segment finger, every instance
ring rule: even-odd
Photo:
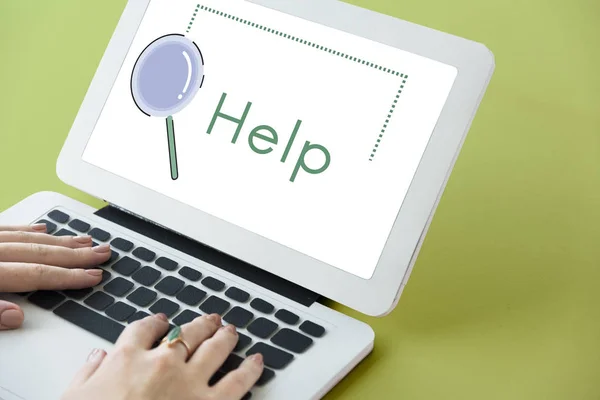
[[[47,226],[43,223],[39,223],[41,224],[36,224],[29,226],[0,226],[0,232],[3,231],[15,231],[32,232],[36,232],[45,233],[47,230]]]
[[[85,363],[76,374],[73,379],[71,383],[72,386],[79,386],[84,384],[96,371],[106,356],[106,351],[99,349],[95,349],[89,354]]]
[[[3,330],[14,329],[18,328],[22,325],[24,317],[23,313],[19,306],[15,304],[0,300],[0,331]]]
[[[80,289],[94,286],[99,284],[102,278],[102,269],[68,269],[40,264],[8,263],[0,263],[0,292],[12,292],[16,293],[33,291],[38,290],[55,290]]]
[[[98,265],[108,260],[111,253],[110,246],[106,244],[95,247],[71,249],[71,248],[34,243],[0,243],[0,262],[9,262],[36,263],[70,268],[71,267],[84,268]]]
[[[190,363],[197,366],[199,377],[203,382],[207,382],[221,366],[235,347],[238,341],[238,335],[234,325],[227,325],[216,332],[214,336],[202,343],[190,359]]]
[[[212,314],[199,317],[181,327],[181,337],[189,345],[190,354],[194,354],[197,348],[205,341],[214,335],[221,325],[221,317],[217,314]],[[164,345],[155,350],[162,352],[168,352],[174,355],[183,361],[188,361],[188,352],[185,346],[179,342],[170,347]]]
[[[0,243],[34,243],[72,248],[91,247],[92,243],[92,239],[90,235],[80,236],[54,236],[43,233],[18,231],[0,231]]]
[[[263,359],[262,355],[257,353],[246,358],[238,368],[230,372],[217,383],[213,388],[217,395],[216,398],[233,399],[237,399],[241,398],[255,385],[262,373],[264,368]]]
[[[169,325],[167,317],[163,314],[156,314],[134,322],[126,328],[120,336],[116,344],[117,347],[121,347],[126,346],[149,350],[157,341],[165,335],[168,329]]]

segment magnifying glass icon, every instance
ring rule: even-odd
[[[197,45],[191,40],[180,34],[169,34],[156,39],[145,48],[134,65],[131,80],[131,90],[133,99],[138,108],[145,114],[149,116],[165,118],[168,144],[171,176],[172,180],[177,180],[179,176],[175,137],[175,130],[173,115],[185,108],[193,99],[202,85],[204,78],[204,63],[202,55]]]

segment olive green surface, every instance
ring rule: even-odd
[[[354,4],[485,43],[496,54],[496,72],[450,180],[408,286],[396,310],[384,319],[368,318],[341,307],[335,307],[372,325],[376,333],[375,351],[325,398],[330,399],[458,399],[462,400],[505,399],[600,399],[600,22],[599,0],[451,0],[353,0]],[[37,191],[54,190],[98,207],[103,203],[59,182],[55,172],[56,159],[126,0],[83,1],[79,0],[30,1],[0,0],[0,211]]]

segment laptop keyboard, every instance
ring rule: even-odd
[[[100,242],[110,243],[112,251],[110,260],[98,267],[103,269],[103,279],[97,287],[77,290],[53,291],[38,291],[27,295],[30,302],[47,310],[51,310],[58,316],[102,338],[114,343],[128,324],[152,314],[163,313],[168,317],[172,326],[184,324],[203,314],[220,313],[224,322],[237,326],[239,339],[234,350],[211,380],[211,384],[218,382],[224,375],[238,367],[245,357],[259,352],[264,356],[265,369],[256,386],[265,386],[275,378],[277,370],[284,370],[297,356],[306,352],[326,332],[323,327],[309,320],[302,321],[299,316],[288,310],[280,308],[263,299],[211,276],[200,268],[182,265],[152,249],[136,245],[133,241],[117,236],[58,210],[53,210],[36,223],[46,223],[48,233],[60,236],[87,234],[92,236],[94,247]],[[249,392],[244,399],[248,399],[253,395]]]

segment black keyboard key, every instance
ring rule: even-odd
[[[117,238],[113,239],[110,243],[112,246],[120,250],[127,252],[131,250],[134,246],[135,245],[131,242],[125,239],[117,237]]]
[[[209,381],[209,386],[213,386],[217,384],[226,374],[219,370],[215,372]],[[248,392],[239,400],[250,400],[252,396],[252,392]]]
[[[215,296],[211,296],[200,306],[200,310],[201,310],[207,314],[211,314],[215,313],[218,314],[223,315],[230,305],[230,303],[226,301]]]
[[[56,315],[110,342],[115,343],[124,329],[124,326],[73,301],[69,300],[53,311]]]
[[[81,300],[90,294],[93,290],[92,288],[83,288],[85,289],[68,290],[64,290],[63,293],[64,294],[69,297],[77,300]]]
[[[136,321],[144,318],[148,316],[149,316],[149,314],[142,311],[137,311],[129,318],[127,322],[130,324]]]
[[[169,296],[173,296],[179,292],[184,286],[184,282],[174,277],[168,276],[159,282],[155,287],[155,289]]]
[[[112,267],[113,270],[121,274],[126,276],[130,276],[137,270],[138,270],[141,265],[139,261],[133,259],[125,255],[124,257],[117,261]]]
[[[173,323],[177,325],[177,326],[181,326],[192,321],[196,318],[200,316],[201,315],[190,310],[185,310],[173,319]]]
[[[73,219],[75,220],[70,221],[68,225],[69,226],[75,230],[82,233],[85,233],[89,231],[91,227],[90,224],[85,222],[78,219]]]
[[[305,321],[300,325],[299,329],[304,332],[314,337],[321,338],[325,332],[325,329],[321,326],[310,321]]]
[[[156,265],[164,269],[169,271],[173,271],[177,269],[178,265],[178,263],[172,260],[165,257],[159,257],[155,262]]]
[[[93,308],[99,311],[102,311],[114,303],[114,298],[107,294],[103,292],[99,292],[97,291],[87,298],[84,303]]]
[[[111,249],[111,255],[109,259],[101,265],[103,266],[107,266],[114,262],[114,261],[118,259],[119,255],[120,254]]]
[[[270,382],[274,377],[275,376],[275,372],[267,368],[263,368],[263,371],[261,375],[256,383],[256,386],[263,386]]]
[[[97,242],[93,241],[92,242],[92,247],[95,247],[99,245]]]
[[[240,307],[233,307],[222,319],[238,328],[244,328],[253,319],[254,315],[250,312]]]
[[[100,283],[98,284],[100,285],[104,284],[106,282],[111,279],[112,274],[109,272],[105,270],[103,270],[102,279]]]
[[[220,371],[225,373],[226,374],[236,369],[240,366],[244,359],[241,357],[235,354],[231,353],[226,359],[225,361],[219,368]]]
[[[208,383],[210,385],[208,386],[213,386],[221,380],[225,375],[225,374],[219,371],[217,371],[211,378]]]
[[[156,255],[154,252],[143,247],[139,247],[134,250],[132,254],[136,257],[148,262],[149,262],[153,261]]]
[[[159,271],[153,268],[148,266],[144,266],[144,267],[137,271],[132,277],[133,280],[145,286],[152,286],[157,282],[161,275]]]
[[[49,218],[59,223],[63,224],[66,223],[69,219],[71,217],[67,214],[58,210],[54,210],[47,214]]]
[[[105,242],[109,240],[111,236],[110,233],[107,232],[99,228],[93,228],[89,233],[90,236],[95,239]]]
[[[61,229],[53,235],[58,237],[63,236],[77,236],[77,234],[69,230],[62,228],[64,229]]]
[[[271,342],[287,350],[291,351],[295,353],[302,353],[306,351],[313,343],[313,339],[287,328],[284,328],[279,331],[271,338]]]
[[[178,273],[182,276],[190,280],[195,282],[199,280],[202,276],[202,274],[198,271],[189,267],[182,267],[184,268],[180,269]]]
[[[299,319],[299,317],[295,314],[288,311],[284,309],[280,309],[275,313],[275,317],[281,321],[291,325],[294,325],[298,323]]]
[[[232,299],[243,303],[247,302],[250,296],[249,293],[235,287],[229,287],[225,293],[226,296]]]
[[[150,311],[155,314],[163,313],[169,318],[175,314],[179,309],[179,305],[169,300],[163,298],[160,299],[150,307]]]
[[[268,314],[272,313],[274,310],[274,306],[271,304],[259,298],[254,298],[250,304],[251,307],[258,311]]]
[[[51,310],[67,298],[58,292],[52,291],[37,291],[28,298],[30,302],[42,308],[47,310]]]
[[[250,348],[246,353],[247,357],[253,354],[260,353],[263,355],[264,363],[268,367],[276,369],[283,369],[292,361],[294,357],[292,354],[276,348],[264,343],[259,342]]]
[[[221,291],[224,289],[225,285],[224,283],[214,278],[210,277],[206,277],[202,282],[203,285],[215,291]]]
[[[247,330],[251,333],[261,338],[265,339],[275,332],[279,325],[265,318],[262,317],[255,320],[248,326]]]
[[[186,286],[182,291],[177,294],[176,298],[180,301],[186,304],[191,306],[195,306],[200,303],[201,300],[206,296],[206,292],[195,287],[191,286]]]
[[[226,373],[223,372],[219,370],[217,371],[216,371],[208,382],[209,386],[213,386],[217,384],[219,381],[225,377]],[[252,396],[252,392],[248,392],[239,400],[250,400]]]
[[[38,221],[37,220],[37,224],[45,224],[46,226],[46,232],[47,234],[51,234],[57,229],[57,225],[47,220],[43,219]]]
[[[135,313],[136,309],[127,304],[121,302],[117,302],[108,308],[105,312],[108,316],[118,321],[126,321]]]
[[[252,341],[253,340],[249,337],[239,332],[238,333],[238,341],[233,351],[238,352],[242,350],[248,346]]]
[[[157,293],[144,287],[139,287],[127,297],[127,299],[138,306],[145,307],[152,303],[157,297]]]
[[[127,293],[134,287],[133,283],[121,277],[117,277],[104,286],[104,291],[115,296],[120,297],[124,296]]]

